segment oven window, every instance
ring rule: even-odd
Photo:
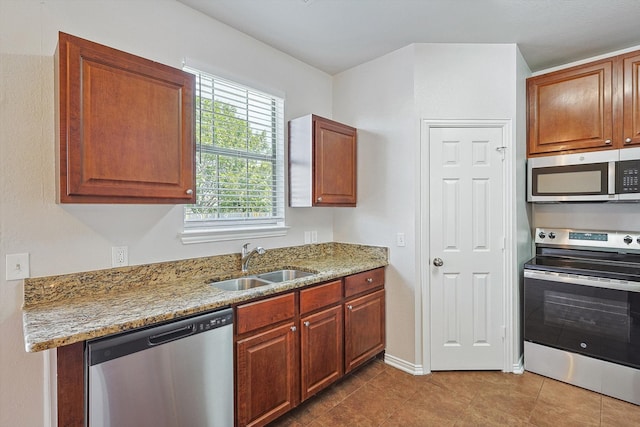
[[[579,331],[583,331],[604,337],[608,337],[626,342],[630,342],[630,307],[628,301],[619,301],[548,290],[544,292],[544,321],[546,325],[563,327]]]

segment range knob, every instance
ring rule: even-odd
[[[540,239],[544,239],[546,236],[545,232],[544,231],[540,231],[538,235],[538,236]]]
[[[624,237],[623,241],[627,244],[631,244],[633,242],[633,238],[632,240],[631,236],[628,235]]]
[[[638,244],[640,244],[640,237],[638,237],[636,241],[637,241]]]
[[[554,232],[549,232],[548,237],[551,239],[555,239],[556,236]]]

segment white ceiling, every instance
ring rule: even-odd
[[[640,44],[640,0],[177,0],[329,74],[335,74],[412,43],[517,43],[532,72]]]

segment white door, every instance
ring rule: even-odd
[[[503,368],[504,346],[503,282],[504,278],[504,235],[503,167],[504,155],[502,127],[431,127],[429,131],[430,196],[429,227],[431,340],[431,370],[487,370]]]

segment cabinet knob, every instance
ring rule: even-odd
[[[354,309],[353,308],[353,306],[351,305],[347,305],[347,308],[350,310]]]
[[[296,326],[291,326],[290,329],[293,333],[294,332],[297,330]]]
[[[625,143],[631,143],[632,141],[632,139],[630,138],[626,138],[625,141]]]
[[[373,279],[371,278],[367,278],[366,281],[368,283],[372,283],[373,281]]]
[[[303,322],[303,323],[305,327],[309,327],[310,326],[310,322],[308,321],[307,321]]]
[[[317,200],[318,202],[322,202],[322,197],[318,197]]]
[[[605,144],[610,145],[612,143],[611,139],[607,139],[606,141],[605,139]]]
[[[193,190],[192,189],[188,189],[184,192],[188,195],[189,195],[193,194]]]

